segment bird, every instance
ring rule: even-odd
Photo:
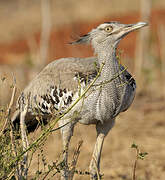
[[[114,21],[110,21],[101,24],[91,30],[91,31],[75,40],[70,44],[90,44],[94,51],[96,57],[80,58],[62,58],[51,62],[31,81],[23,91],[25,99],[24,103],[28,103],[27,111],[25,119],[25,122],[30,131],[37,122],[36,116],[41,115],[42,119],[49,122],[53,114],[58,113],[63,114],[67,108],[74,106],[69,112],[64,115],[62,119],[58,121],[61,131],[64,151],[63,156],[63,160],[66,165],[68,164],[68,150],[71,138],[72,137],[74,128],[77,122],[87,125],[94,124],[96,127],[97,137],[89,167],[90,177],[95,180],[99,179],[100,165],[101,156],[104,139],[115,124],[115,119],[119,113],[126,111],[130,106],[134,100],[136,89],[136,84],[135,80],[125,67],[121,65],[116,55],[116,50],[120,41],[128,34],[147,25],[145,22],[140,22],[133,24],[124,24]],[[19,117],[21,112],[20,105],[21,94],[17,101],[17,107],[12,119],[13,124],[19,122]],[[61,179],[65,180],[69,179],[69,171],[66,167],[62,173]],[[83,94],[83,97],[73,106],[74,102]],[[85,95],[83,93],[88,89]],[[76,116],[72,115],[76,112]]]

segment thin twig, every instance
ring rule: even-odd
[[[144,160],[142,159],[144,159],[147,154],[148,156],[148,153],[146,152],[141,152],[138,146],[138,144],[137,146],[134,142],[131,146],[132,149],[133,147],[136,151],[136,158],[134,162],[133,169],[132,180],[136,180],[136,171],[138,159]]]
[[[103,81],[100,83],[93,85],[94,86],[101,86],[111,82],[114,80],[118,77],[120,77],[121,74],[127,70],[126,66],[124,69],[117,74],[112,78],[109,80]]]
[[[10,136],[12,148],[12,150],[14,157],[17,157],[17,152],[16,147],[15,138],[13,130],[13,123],[12,125],[10,114],[11,116],[11,109],[13,105],[15,96],[17,90],[16,85],[16,80],[13,74],[13,87],[11,99],[9,103],[8,110],[7,108],[6,115],[6,120],[2,130],[0,134],[1,135],[3,134],[5,130],[8,123],[9,123],[10,127]],[[18,162],[16,162],[16,177],[14,178],[19,179],[19,169]]]
[[[2,136],[6,128],[8,122],[8,118],[6,118],[5,122],[1,131],[0,132],[0,136]],[[8,115],[7,114],[7,116],[8,116]]]
[[[78,145],[74,151],[73,157],[72,160],[73,158],[71,165],[72,168],[71,169],[69,173],[69,180],[72,180],[75,172],[76,166],[80,152],[80,149],[83,143],[82,139],[81,141],[79,141]]]
[[[133,167],[133,173],[132,180],[136,180],[136,171],[138,159],[139,154],[139,150],[140,149],[136,148],[136,157]]]
[[[54,129],[50,130],[50,132],[53,132],[58,130],[64,127],[70,123],[71,122],[69,122],[65,123],[65,124],[58,127]]]
[[[2,129],[0,133],[0,136],[3,134],[10,119],[12,104],[13,106],[14,99],[16,92],[17,88],[16,87],[16,81],[14,76],[13,79],[13,87],[11,99],[8,107],[6,113],[6,119]]]

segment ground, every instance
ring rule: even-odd
[[[101,164],[101,173],[104,174],[103,179],[108,180],[132,180],[133,166],[136,156],[136,150],[131,148],[132,143],[137,144],[142,152],[148,153],[144,160],[138,160],[136,172],[137,176],[137,180],[165,180],[165,139],[165,99],[163,86],[164,78],[160,71],[160,57],[154,52],[161,49],[154,43],[162,39],[159,35],[159,25],[164,23],[165,13],[164,9],[165,1],[161,0],[153,1],[153,6],[151,20],[149,28],[152,29],[152,36],[149,43],[153,45],[149,49],[153,52],[146,52],[150,60],[151,69],[147,70],[143,69],[143,76],[149,78],[143,90],[138,93],[131,108],[117,117],[115,125],[106,138],[103,149]],[[15,1],[5,0],[7,1],[0,1],[0,8],[1,6],[0,17],[1,25],[0,34],[0,105],[5,106],[8,104],[11,94],[12,75],[13,70],[17,78],[18,93],[26,86],[39,70],[33,69],[28,58],[31,53],[37,54],[41,27],[41,18],[39,2],[30,0],[26,1],[19,0]],[[113,20],[119,20],[126,23],[132,23],[141,20],[138,12],[139,4],[139,0],[134,1],[130,0],[121,1],[113,0],[111,1],[105,0],[100,4],[99,0],[92,2],[71,0],[68,4],[67,0],[62,1],[54,0],[52,6],[52,27],[50,55],[49,62],[54,58],[66,56],[92,56],[92,51],[83,46],[77,49],[73,46],[69,46],[66,44],[71,38],[72,32],[85,33],[95,25],[108,19]],[[83,144],[81,148],[80,155],[78,160],[77,169],[83,172],[88,170],[88,168],[96,138],[95,126],[88,126],[76,124],[74,135],[72,139],[70,152],[71,154],[70,159],[72,159],[73,152],[79,141],[83,139]],[[48,138],[43,147],[43,153],[39,149],[34,155],[31,165],[28,180],[33,178],[39,164],[43,169],[42,160],[38,163],[38,154],[43,154],[49,164],[58,159],[62,150],[62,141],[59,131],[54,131]],[[129,69],[134,75],[134,62],[136,41],[135,34],[131,33],[122,43],[121,49],[124,49],[124,64],[128,65]],[[75,175],[75,180],[84,180],[89,179],[89,175]],[[40,129],[29,135],[29,139],[36,138],[40,133]],[[25,62],[27,66],[21,64],[20,62]],[[126,58],[129,53],[131,58]]]
[[[109,179],[120,180],[131,180],[133,171],[133,165],[136,158],[136,150],[130,147],[134,143],[138,145],[140,150],[148,153],[144,160],[138,160],[138,163],[136,172],[137,176],[137,180],[164,180],[165,176],[165,170],[164,159],[165,155],[164,130],[165,123],[164,119],[165,115],[165,105],[163,99],[160,97],[155,97],[149,96],[145,95],[136,98],[132,107],[126,112],[122,113],[117,117],[115,126],[110,132],[106,138],[104,144],[101,165],[101,171],[104,175],[105,180]],[[77,145],[79,140],[83,140],[83,144],[81,148],[80,155],[78,162],[77,169],[83,171],[88,171],[89,164],[96,137],[95,126],[88,126],[77,124],[75,130],[72,140],[70,153],[73,154],[74,149]],[[44,151],[43,152],[49,163],[50,162],[55,161],[59,156],[61,149],[62,144],[60,134],[56,131],[49,137],[44,147]],[[33,159],[30,174],[36,172],[36,168],[38,163],[37,158],[37,152]],[[81,180],[89,179],[89,175],[75,175],[75,180],[83,179]],[[38,132],[36,134],[30,135],[34,137]]]

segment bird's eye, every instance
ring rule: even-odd
[[[107,28],[106,26],[104,30],[109,33],[110,32],[113,30],[112,26],[107,26]]]

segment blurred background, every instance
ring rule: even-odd
[[[149,22],[149,26],[144,28],[137,32],[130,33],[120,44],[118,49],[118,53],[121,58],[121,63],[125,65],[137,81],[137,95],[134,103],[129,111],[121,115],[118,119],[123,119],[123,121],[117,121],[116,126],[112,131],[112,135],[110,139],[105,145],[105,151],[103,155],[104,161],[102,166],[105,173],[105,179],[111,178],[112,179],[129,179],[131,175],[131,165],[134,155],[129,148],[132,141],[138,142],[151,155],[138,169],[141,179],[153,180],[165,178],[165,165],[163,164],[164,151],[165,147],[164,143],[165,127],[165,51],[165,0],[159,0],[85,0],[81,1],[73,0],[9,0],[0,0],[0,106],[6,106],[9,102],[12,90],[13,76],[16,77],[17,89],[18,94],[38,72],[48,63],[58,58],[67,57],[84,57],[93,56],[93,52],[90,46],[83,45],[69,45],[68,43],[72,41],[78,36],[86,33],[101,23],[109,21],[119,21],[122,23],[135,23],[139,21]],[[84,136],[89,142],[85,144],[86,149],[80,157],[80,166],[82,161],[84,165],[82,168],[86,168],[89,162],[90,157],[89,152],[92,153],[92,147],[95,137],[94,130],[89,129],[91,133],[90,137]],[[47,150],[48,158],[53,159],[56,154],[52,143]],[[82,126],[81,130],[75,131],[80,137],[84,138],[83,131],[85,132]],[[53,143],[54,137],[53,135],[50,139]],[[117,141],[120,136],[120,142]],[[154,168],[158,169],[156,172]]]

